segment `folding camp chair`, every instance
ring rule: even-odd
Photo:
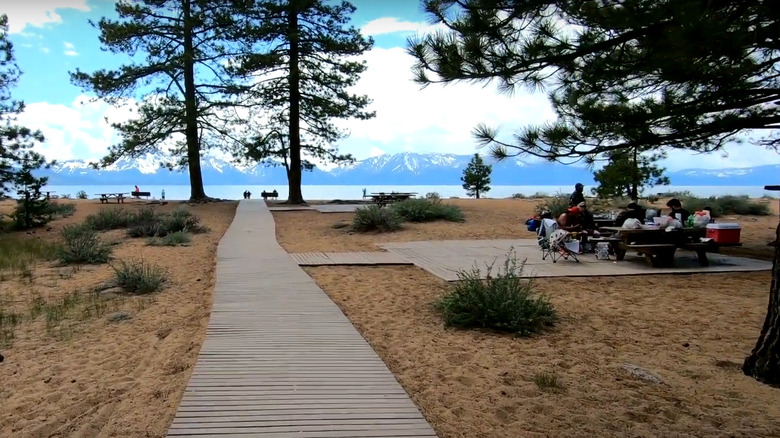
[[[556,221],[551,219],[543,219],[541,225],[538,230],[537,240],[542,251],[542,259],[544,260],[550,257],[554,263],[561,258],[566,259],[570,257],[575,261],[579,262],[577,255],[580,249],[580,242],[576,240],[571,239],[571,235],[567,231],[559,229]]]

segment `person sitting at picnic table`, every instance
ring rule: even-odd
[[[672,218],[678,219],[684,225],[691,213],[683,208],[680,200],[675,198],[671,198],[666,204],[670,209],[668,216]],[[681,217],[677,218],[678,213]]]
[[[636,219],[641,222],[645,220],[646,214],[645,210],[640,207],[636,202],[632,202],[627,205],[623,211],[619,213],[615,220],[615,226],[622,227],[626,220],[630,218]]]
[[[571,233],[580,232],[583,230],[582,225],[580,219],[580,211],[577,206],[573,206],[568,209],[557,218],[557,222],[560,229],[562,229]]]
[[[579,208],[580,222],[583,230],[590,235],[598,235],[597,227],[594,219],[592,214],[588,211],[586,202],[582,201],[577,206],[578,210]]]
[[[583,184],[577,183],[575,186],[575,191],[571,194],[569,202],[569,207],[573,207],[578,205],[585,200],[583,192],[584,188]]]

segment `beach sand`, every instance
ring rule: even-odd
[[[307,271],[347,315],[391,369],[442,438],[467,437],[653,437],[686,436],[719,437],[776,437],[780,428],[780,406],[776,402],[780,392],[743,375],[739,367],[757,339],[765,315],[770,272],[748,273],[538,279],[538,289],[548,294],[562,318],[553,330],[529,339],[478,331],[466,331],[444,328],[432,305],[444,290],[445,283],[417,267],[348,267],[306,267]],[[450,200],[463,208],[467,222],[414,224],[397,233],[360,235],[333,228],[333,224],[349,220],[352,214],[324,214],[316,212],[275,212],[277,236],[288,252],[378,250],[376,242],[451,239],[533,238],[524,225],[538,200]],[[770,260],[773,249],[765,244],[773,239],[778,216],[765,217],[727,217],[718,219],[742,224],[743,253]],[[620,367],[627,364],[643,368],[663,379],[661,385],[638,380]],[[545,377],[559,382],[559,388],[542,384]]]
[[[102,233],[103,239],[120,241],[113,254],[119,260],[140,258],[165,268],[170,273],[170,283],[161,291],[144,296],[94,295],[91,290],[112,277],[110,266],[57,267],[51,262],[40,262],[27,277],[6,273],[0,283],[0,304],[6,313],[15,312],[22,320],[16,327],[12,346],[0,348],[5,360],[0,366],[0,437],[164,437],[175,413],[204,337],[212,300],[216,246],[232,220],[236,206],[234,201],[189,206],[210,232],[194,235],[189,247],[147,247],[145,239],[129,239],[122,230]],[[116,204],[102,205],[96,200],[63,201],[78,204],[74,216],[52,222],[50,231],[39,229],[26,237],[55,242],[63,225],[79,222],[101,208],[138,208],[146,202],[128,200],[122,207]],[[30,322],[36,298],[44,300],[54,308],[65,300],[76,301],[62,321],[47,328],[47,310]],[[127,312],[132,319],[110,323],[107,317],[117,312]],[[173,202],[156,208],[162,212],[171,211],[181,204]],[[11,204],[0,205],[7,212]]]

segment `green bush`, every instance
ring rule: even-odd
[[[402,228],[402,220],[393,209],[384,209],[375,205],[371,205],[367,207],[357,209],[352,223],[352,229],[359,232],[379,231],[384,232],[396,231]]]
[[[65,227],[62,232],[63,241],[56,251],[57,257],[62,264],[98,264],[108,262],[111,255],[112,250],[111,246],[101,241],[96,231],[84,225],[72,225],[74,226]]]
[[[143,207],[131,213],[130,214],[128,226],[132,226],[142,224],[146,224],[152,222],[161,222],[163,219],[163,217],[157,213],[154,207]]]
[[[191,238],[189,233],[181,231],[177,231],[168,234],[163,237],[154,237],[149,240],[148,244],[152,246],[182,246],[187,245],[191,242]]]
[[[445,325],[461,328],[485,328],[514,333],[520,336],[526,336],[541,331],[544,327],[552,325],[556,320],[556,311],[546,295],[536,293],[536,286],[533,278],[522,278],[524,263],[518,265],[513,251],[510,251],[502,269],[493,276],[493,265],[487,266],[486,279],[481,279],[481,271],[476,267],[469,271],[458,271],[459,280],[450,286],[448,291],[437,303],[437,308],[442,314]]]
[[[79,190],[76,195],[77,199],[88,199],[88,195],[86,191],[82,190]]]
[[[712,210],[712,216],[715,217],[732,214],[739,215],[750,215],[763,216],[771,214],[771,209],[769,203],[752,200],[747,196],[739,196],[725,195],[727,196],[703,198],[692,196],[688,196],[679,198],[683,204],[683,207],[690,212],[701,210],[705,207],[710,207]]]
[[[455,222],[461,222],[465,220],[462,212],[459,207],[443,203],[438,199],[433,198],[429,199],[417,199],[411,198],[394,204],[390,208],[401,218],[410,222],[425,222],[439,220],[445,220]]]
[[[103,208],[96,213],[88,216],[85,220],[86,225],[95,230],[102,231],[126,228],[129,226],[132,220],[132,216],[128,211],[121,208]]]
[[[49,202],[47,209],[48,213],[53,216],[66,217],[73,215],[76,209],[76,205],[72,203]]]
[[[193,215],[193,214],[190,210],[183,208],[178,208],[172,212],[165,222],[165,226],[168,231],[172,233],[177,232],[182,232],[199,233],[206,232],[207,228],[201,225],[198,217]]]
[[[134,294],[145,294],[154,292],[162,288],[168,280],[168,273],[162,268],[156,265],[147,263],[142,260],[134,260],[132,261],[120,261],[118,266],[112,266],[114,273],[114,283],[125,291]]]
[[[133,238],[146,237],[165,237],[168,233],[165,224],[159,221],[154,220],[150,220],[146,222],[137,223],[129,227],[127,231],[128,236]]]
[[[545,199],[545,201],[537,205],[536,209],[539,211],[547,210],[551,212],[553,218],[556,218],[565,212],[569,207],[569,195],[559,193],[554,196],[550,198]]]

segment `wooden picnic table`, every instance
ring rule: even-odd
[[[106,193],[96,194],[101,197],[99,198],[101,203],[108,203],[112,199],[116,199],[117,203],[124,203],[125,195],[131,194],[133,192],[124,192],[120,193]]]
[[[720,247],[727,246],[741,246],[741,244],[719,244],[713,241],[701,242],[699,238],[706,237],[706,228],[689,228],[667,231],[663,228],[653,228],[631,229],[616,227],[604,227],[600,229],[606,232],[619,233],[619,239],[610,239],[617,261],[623,261],[627,250],[636,250],[638,254],[644,255],[652,266],[658,267],[673,266],[674,262],[674,255],[677,249],[685,249],[695,251],[701,266],[709,266],[709,261],[706,252],[719,252]]]

